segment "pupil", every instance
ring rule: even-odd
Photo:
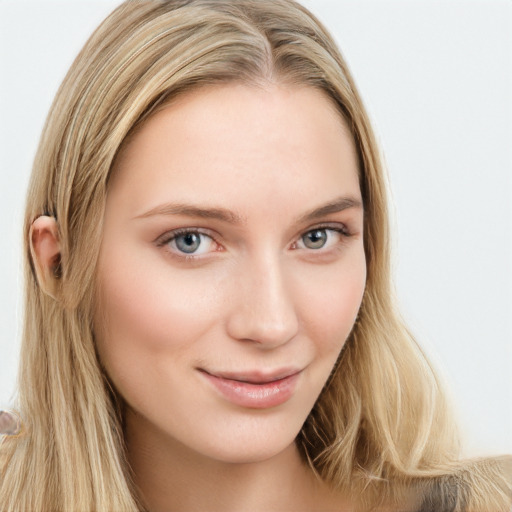
[[[315,230],[308,233],[303,237],[303,241],[306,247],[314,249],[320,248],[324,246],[327,240],[327,234],[325,230]]]
[[[200,242],[200,236],[196,233],[187,233],[189,234],[182,235],[176,238],[176,245],[180,251],[188,253],[193,253],[198,249]]]

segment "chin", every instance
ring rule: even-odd
[[[208,455],[211,459],[228,464],[248,464],[261,463],[272,459],[288,451],[295,451],[296,447],[294,438],[291,442],[283,443],[272,442],[272,440],[262,440],[261,442],[249,443],[243,443],[240,445],[237,443],[227,443],[223,446],[213,446],[203,455]]]

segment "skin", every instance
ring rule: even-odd
[[[316,89],[273,85],[254,87],[232,84],[201,89],[182,96],[148,120],[118,155],[109,186],[97,278],[98,294],[95,333],[100,359],[115,387],[126,402],[125,423],[128,454],[136,482],[150,510],[234,510],[351,510],[351,504],[319,482],[301,461],[294,440],[328,378],[355,321],[365,287],[366,269],[363,241],[363,212],[356,154],[350,133],[330,100]],[[280,405],[255,407],[233,403],[214,386],[206,374],[254,374],[261,380],[270,375],[296,373],[290,396]],[[221,208],[229,212],[228,218],[211,218],[211,212]],[[195,238],[194,253],[185,254],[191,234]],[[188,229],[189,239],[177,236],[175,230]],[[204,209],[201,216],[189,207]]]
[[[0,435],[15,435],[19,433],[20,429],[20,422],[18,417],[14,414],[7,411],[0,411]]]

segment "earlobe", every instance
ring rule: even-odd
[[[55,218],[43,215],[39,217],[32,223],[29,234],[30,251],[38,283],[44,293],[57,300],[58,293],[60,288],[61,269],[60,264],[61,249],[57,222]]]

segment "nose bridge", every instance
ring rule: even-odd
[[[284,271],[282,259],[278,255],[269,251],[250,257],[246,261],[237,277],[235,300],[228,323],[228,330],[231,337],[243,341],[251,341],[257,343],[263,348],[273,348],[285,343],[295,336],[298,329],[298,320],[290,286]]]

